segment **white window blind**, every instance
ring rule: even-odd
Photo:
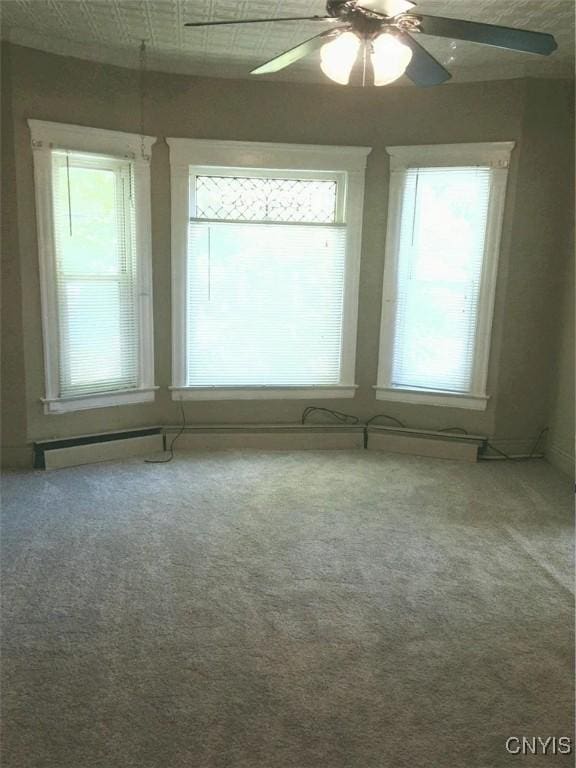
[[[139,322],[135,236],[135,216],[133,198],[133,176],[131,164],[127,160],[75,152],[52,151],[52,165],[56,275],[56,299],[58,322],[60,397],[66,397],[133,389],[139,387]]]
[[[186,331],[186,385],[190,387],[227,386],[297,387],[339,385],[341,378],[341,364],[346,253],[346,226],[336,222],[337,184],[331,180],[226,176],[192,176],[192,196],[195,201],[194,215],[189,224],[187,264]]]
[[[396,271],[394,329],[390,386],[400,388],[438,390],[459,393],[469,392],[472,384],[480,289],[484,257],[489,204],[491,191],[492,171],[489,167],[425,167],[405,170]]]

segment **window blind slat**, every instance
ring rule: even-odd
[[[139,384],[139,320],[136,280],[135,219],[131,197],[132,183],[130,162],[118,159],[72,152],[53,151],[52,155],[57,307],[59,336],[59,376],[61,397],[137,388]]]
[[[461,393],[470,391],[472,383],[479,297],[491,185],[491,171],[489,167],[412,168],[405,172],[396,280],[396,302],[391,381],[393,387],[431,389]]]
[[[338,225],[309,226],[297,224],[206,222],[192,220],[189,227],[187,273],[186,361],[188,386],[307,386],[340,384],[340,377],[346,238],[346,228]]]

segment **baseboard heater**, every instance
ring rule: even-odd
[[[162,427],[153,427],[141,429],[84,436],[65,439],[35,442],[33,446],[34,454],[34,468],[48,470],[152,454],[164,450],[164,436]]]
[[[233,450],[250,449],[273,450],[317,450],[362,448],[364,443],[364,425],[324,424],[274,424],[260,425],[243,424],[239,425],[225,424],[223,425],[203,425],[187,426],[179,437],[174,450]],[[166,442],[169,447],[172,440],[181,430],[177,427],[166,427]]]
[[[153,455],[165,450],[178,434],[175,451],[260,449],[265,450],[328,450],[367,449],[431,457],[457,459],[474,462],[487,439],[482,436],[375,425],[309,424],[227,425],[187,425],[182,432],[180,427],[155,427],[45,441],[34,443],[34,468],[48,470],[133,457]]]
[[[483,436],[466,434],[458,432],[443,432],[377,425],[369,425],[366,430],[366,447],[370,450],[379,450],[394,453],[409,454],[419,456],[461,460],[471,462],[477,462],[479,452],[486,444],[487,438]]]

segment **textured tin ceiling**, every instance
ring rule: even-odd
[[[244,25],[206,29],[184,29],[183,22],[316,14],[324,14],[324,2],[320,0],[111,0],[1,0],[2,36],[16,43],[56,53],[132,67],[138,66],[138,46],[143,38],[147,43],[148,68],[172,72],[227,77],[248,77],[250,69],[328,27],[326,23],[296,22]],[[422,36],[418,39],[454,74],[452,82],[523,77],[574,77],[574,0],[420,0],[417,7],[420,12],[553,33],[558,43],[558,50],[548,58],[522,53],[504,51],[486,46]],[[319,70],[317,54],[267,79],[322,82],[326,80]]]

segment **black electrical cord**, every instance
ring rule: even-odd
[[[301,423],[305,424],[309,415],[314,412],[320,412],[325,413],[335,418],[339,422],[345,424],[355,425],[359,423],[359,418],[355,416],[330,409],[321,407],[309,406],[303,410],[301,419]]]
[[[399,420],[392,416],[385,414],[377,414],[365,422],[364,429],[363,441],[364,445],[364,449],[368,449],[368,428],[372,422],[373,422],[377,419],[386,419],[394,423],[398,426],[402,428],[406,428],[405,424]]]
[[[512,461],[526,461],[535,458],[536,452],[543,436],[550,430],[547,426],[540,431],[528,455],[526,456],[511,456],[505,452],[498,448],[488,441],[486,442],[486,446],[507,460]]]
[[[549,429],[548,427],[544,427],[540,432],[536,439],[532,448],[529,455],[530,458],[533,458],[536,453],[536,451],[539,446],[543,436],[548,433]]]
[[[468,431],[462,428],[456,427],[447,427],[449,428],[445,428],[438,430],[439,432],[448,433],[452,432],[453,433],[457,433],[467,435],[469,434]]]
[[[389,420],[393,422],[398,426],[402,428],[406,428],[406,425],[395,417],[384,414],[377,414],[366,421],[365,426],[367,427],[373,422],[377,419],[383,418]]]
[[[186,427],[186,421],[184,408],[182,400],[180,401],[180,405],[182,420],[180,428],[178,432],[172,440],[168,449],[169,456],[164,459],[146,459],[144,463],[155,464],[161,464],[168,463],[172,461],[174,457],[174,447],[176,442],[180,437],[183,433]]]
[[[504,452],[493,445],[488,441],[486,441],[486,447],[491,449],[493,451],[501,456],[505,459],[511,461],[520,460],[516,457],[513,457]]]

